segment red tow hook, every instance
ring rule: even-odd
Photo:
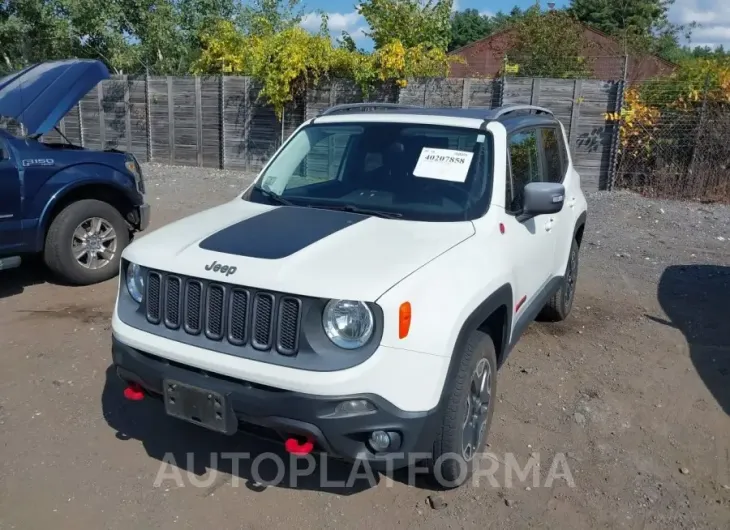
[[[143,389],[140,384],[134,382],[130,382],[124,390],[124,396],[127,400],[134,401],[139,401],[144,399],[144,393]]]
[[[314,445],[313,440],[308,437],[305,442],[301,443],[295,438],[292,437],[285,440],[285,448],[288,453],[296,455],[305,455],[309,454],[313,451]]]

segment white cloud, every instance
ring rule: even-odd
[[[365,32],[367,28],[367,24],[364,19],[356,10],[348,13],[327,13],[328,17],[328,27],[333,37],[339,37],[343,31],[349,33],[353,38],[357,42],[365,39]],[[318,13],[309,13],[303,17],[301,24],[302,27],[310,31],[315,31],[319,30],[321,23],[321,15]]]
[[[726,46],[730,45],[730,2],[726,0],[678,0],[670,7],[669,18],[673,23],[684,24],[696,23],[700,26],[692,30],[691,45],[708,46],[715,46],[721,44]]]

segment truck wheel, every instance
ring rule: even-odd
[[[119,271],[121,253],[129,242],[129,229],[120,212],[110,204],[97,200],[87,199],[74,202],[64,208],[53,220],[46,236],[44,258],[47,267],[56,275],[67,283],[78,285],[88,285],[102,282],[113,278]]]
[[[575,238],[572,243],[568,262],[561,287],[556,291],[548,302],[543,308],[538,316],[538,320],[553,322],[557,322],[565,320],[569,315],[572,308],[576,285],[579,265],[579,246]]]
[[[439,487],[447,489],[459,487],[471,477],[476,465],[485,465],[479,462],[479,457],[485,445],[493,415],[496,398],[496,387],[497,365],[494,343],[489,335],[480,331],[475,331],[469,338],[461,355],[460,364],[457,374],[451,381],[447,381],[445,391],[448,399],[441,427],[434,444],[432,458],[429,464],[431,477]]]

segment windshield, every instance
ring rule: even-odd
[[[301,129],[280,152],[261,176],[246,198],[256,202],[357,210],[382,216],[425,221],[462,221],[481,216],[486,209],[489,198],[491,167],[491,139],[486,131],[442,126],[400,123],[367,122],[363,123],[313,124]]]

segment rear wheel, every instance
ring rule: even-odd
[[[448,489],[461,486],[473,473],[480,454],[485,446],[493,415],[496,396],[497,363],[494,344],[489,334],[475,330],[469,338],[463,351],[458,372],[445,390],[449,396],[441,427],[434,445],[432,459],[429,464],[432,477],[440,487]]]
[[[554,322],[558,322],[566,319],[569,315],[572,308],[575,292],[577,280],[579,264],[579,246],[576,240],[574,239],[571,246],[570,253],[563,280],[561,286],[554,294],[548,302],[543,308],[538,316],[539,320]]]
[[[46,236],[44,259],[47,267],[64,282],[77,285],[88,285],[102,282],[112,278],[118,273],[121,254],[129,242],[129,227],[118,210],[106,202],[90,199],[86,199],[72,203],[64,208],[53,220]]]

